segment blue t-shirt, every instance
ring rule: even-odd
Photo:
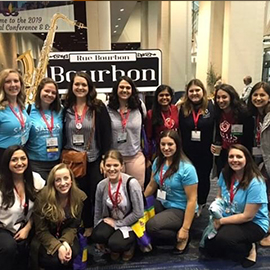
[[[227,205],[230,205],[230,213],[226,214],[229,215],[243,213],[245,208],[246,204],[262,204],[258,211],[254,217],[252,221],[259,226],[266,232],[268,231],[269,224],[267,202],[268,204],[266,189],[266,185],[264,181],[253,178],[246,190],[240,189],[236,190],[239,183],[236,179],[233,190],[236,191],[233,201],[230,204],[230,192],[227,188],[222,172],[218,181],[219,187],[220,185],[222,198],[223,198]]]
[[[164,179],[162,190],[166,191],[166,200],[161,201],[162,205],[166,208],[175,208],[185,210],[187,203],[187,197],[183,186],[193,185],[198,183],[198,179],[195,167],[192,164],[185,161],[181,161],[179,165],[178,171],[169,178]],[[160,170],[154,175],[154,179],[160,188]],[[155,174],[157,166],[157,157],[154,162],[152,168],[152,170]],[[163,176],[169,167],[165,164],[162,171]]]
[[[32,125],[30,132],[29,138],[28,142],[26,146],[27,150],[30,160],[43,161],[54,161],[59,159],[62,148],[63,132],[63,111],[57,112],[53,111],[53,123],[54,121],[52,132],[52,136],[45,122],[40,113],[39,108],[38,110],[33,103],[31,107],[30,117]],[[50,152],[47,149],[47,144],[46,140],[52,137],[57,138],[58,142],[58,150],[56,153],[54,150]],[[44,114],[49,125],[51,125],[51,110],[43,110]]]
[[[24,111],[23,109],[22,114],[25,125],[23,129],[19,120],[12,111],[8,105],[4,110],[0,110],[0,148],[7,148],[12,145],[23,145],[27,142],[29,135],[31,124],[30,119],[25,109]],[[20,118],[20,113],[18,107],[17,107],[14,110]]]

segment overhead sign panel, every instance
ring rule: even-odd
[[[136,85],[139,91],[155,91],[157,87],[161,84],[161,50],[139,50],[137,51],[100,51],[78,52],[54,52],[49,54],[49,63],[47,69],[47,75],[56,81],[59,87],[60,93],[65,93],[68,87],[70,81],[71,75],[78,71],[82,71],[89,74],[96,87],[98,92],[106,93],[111,92],[114,82],[121,76],[126,75],[132,78]]]
[[[72,2],[50,1],[10,1],[6,2],[2,1],[0,3],[0,32],[5,33],[5,32],[9,33],[13,32],[18,33],[29,32],[27,33],[42,32],[46,32],[50,29],[51,23],[51,19],[55,13],[61,13],[68,17],[72,22],[74,19],[74,11]],[[69,24],[62,20],[57,21],[57,32],[74,32],[74,26]]]

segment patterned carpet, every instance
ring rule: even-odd
[[[136,269],[152,270],[175,269],[196,270],[218,269],[243,269],[239,263],[223,260],[208,260],[202,259],[198,248],[200,239],[204,228],[208,225],[208,213],[207,209],[209,205],[213,200],[217,192],[217,188],[216,183],[217,179],[213,179],[211,182],[211,191],[208,200],[207,206],[204,208],[201,216],[195,219],[192,227],[191,234],[192,238],[186,253],[182,255],[175,255],[171,254],[173,246],[156,246],[151,253],[143,254],[140,250],[136,250],[135,254],[132,260],[128,262],[124,262],[120,260],[116,262],[112,262],[107,255],[100,254],[95,249],[93,244],[89,246],[88,270],[100,270],[127,269],[131,270]],[[249,269],[270,270],[270,248],[265,248],[259,247],[257,254],[257,263]]]

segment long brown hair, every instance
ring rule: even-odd
[[[57,195],[57,190],[56,192],[54,184],[55,182],[55,172],[61,169],[66,169],[69,171],[72,182],[71,187],[69,193],[69,201],[70,213],[73,218],[77,218],[78,213],[79,209],[80,199],[77,195],[78,194],[77,190],[78,190],[73,172],[71,170],[66,164],[62,163],[59,164],[53,167],[49,174],[47,184],[47,193],[45,197],[45,201],[43,206],[42,209],[42,213],[44,217],[52,222],[57,223],[62,221],[65,217],[65,213],[63,208],[59,207],[59,203]]]
[[[183,98],[183,102],[181,107],[183,111],[184,116],[186,117],[190,115],[194,109],[194,105],[190,99],[189,100],[188,94],[189,88],[193,85],[197,86],[201,88],[203,92],[202,102],[201,104],[201,108],[200,108],[203,115],[206,113],[206,110],[208,106],[208,103],[207,92],[202,82],[198,79],[193,79],[187,84],[185,93]]]
[[[246,164],[244,168],[244,173],[243,178],[239,184],[238,187],[244,190],[248,187],[253,178],[256,178],[260,180],[264,181],[264,178],[255,162],[254,161],[250,153],[245,146],[244,146],[240,144],[233,144],[229,149],[228,154],[232,149],[236,149],[242,151],[246,159]],[[232,177],[235,172],[233,170],[229,165],[228,162],[227,162],[222,172],[225,180],[226,185],[228,190],[230,190],[231,183],[232,181]]]
[[[172,162],[164,175],[164,179],[167,178],[171,177],[172,175],[178,171],[180,165],[180,161],[184,160],[189,162],[188,158],[187,158],[182,149],[182,145],[180,137],[176,131],[172,130],[164,130],[161,134],[159,143],[163,137],[168,137],[172,139],[173,139],[176,145],[176,151],[173,156]],[[157,162],[157,167],[155,172],[154,173],[155,175],[159,171],[166,160],[166,159],[160,150],[160,145],[158,149]]]

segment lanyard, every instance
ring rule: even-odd
[[[237,189],[235,192],[233,191],[234,187],[235,180],[235,176],[233,176],[232,179],[230,187],[230,203],[232,203],[232,202],[237,191]]]
[[[80,119],[79,118],[76,106],[74,106],[75,115],[75,119],[76,127],[77,129],[81,129],[82,128],[82,124],[84,120],[86,113],[87,109],[88,109],[87,105],[85,105]]]
[[[15,185],[14,188],[16,192],[20,199],[20,204],[23,206],[24,210],[24,215],[27,216],[28,212],[28,206],[29,208],[28,204],[28,200],[29,202],[28,197],[26,191],[25,194],[25,202],[26,203],[22,204],[23,199],[22,198],[19,194],[17,189]]]
[[[163,185],[165,179],[163,177],[163,173],[162,175],[164,164],[162,164],[160,171],[160,186],[162,189]]]
[[[113,194],[111,192],[111,184],[109,181],[108,194],[110,199],[113,205],[113,208],[117,208],[118,203],[119,205],[118,198],[120,187],[122,183],[122,178],[120,178],[120,179],[117,186],[116,192],[114,197],[113,199]]]
[[[13,113],[19,121],[21,125],[22,129],[24,129],[25,125],[25,124],[22,112],[20,108],[21,107],[18,107],[19,113],[19,115],[17,114],[12,105],[9,105],[10,108]]]
[[[53,136],[52,129],[53,131],[54,123],[53,113],[51,110],[51,124],[50,126],[47,120],[43,111],[41,110],[40,109],[40,113],[47,127],[50,132],[51,136]]]
[[[127,110],[127,112],[125,116],[123,110],[120,110],[121,122],[123,130],[125,130],[128,120],[130,112],[130,110]]]
[[[193,117],[195,128],[196,131],[197,129],[199,117],[201,114],[201,110],[199,110],[197,114],[196,114],[194,110],[192,111]]]
[[[260,121],[259,114],[256,119],[256,138],[257,146],[261,145],[260,144],[261,130],[262,125]]]
[[[164,126],[168,129],[172,129],[174,124],[174,122],[172,118],[171,117],[171,107],[169,107],[169,118],[166,119],[166,118],[163,112],[161,112],[162,118],[163,118]]]

